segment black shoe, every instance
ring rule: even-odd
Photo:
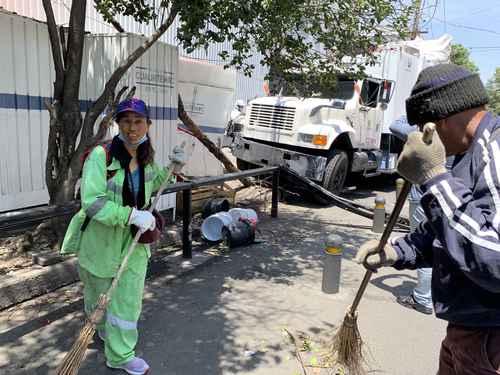
[[[407,296],[403,296],[397,297],[397,302],[401,305],[408,308],[413,309],[421,313],[429,315],[433,313],[433,309],[426,307],[419,303],[415,301],[413,295],[409,295]]]

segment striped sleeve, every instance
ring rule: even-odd
[[[435,236],[430,224],[425,220],[416,227],[415,231],[403,237],[396,238],[391,240],[391,244],[398,254],[399,260],[395,263],[393,267],[398,270],[405,269],[414,269],[428,267],[432,267],[432,256],[433,246],[432,246]]]
[[[497,140],[490,141],[487,129],[479,143],[481,145],[484,168],[482,172],[483,178],[480,178],[475,187],[475,195],[460,179],[453,177],[451,173],[445,173],[430,180],[423,186],[426,192],[421,201],[427,216],[439,240],[443,243],[446,250],[464,274],[481,287],[491,292],[500,293],[500,179],[500,149]]]

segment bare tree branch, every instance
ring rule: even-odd
[[[173,6],[170,13],[166,21],[140,46],[116,69],[108,80],[100,97],[95,101],[90,109],[86,113],[82,129],[81,139],[76,152],[72,160],[72,164],[76,162],[87,148],[91,145],[94,125],[100,113],[102,113],[120,80],[126,72],[152,45],[166,32],[177,16],[177,10]]]
[[[57,139],[59,134],[58,123],[59,120],[57,106],[58,108],[58,102],[56,99],[52,104],[49,99],[45,99],[45,104],[49,113],[50,118],[49,129],[49,139],[48,144],[47,157],[45,165],[45,178],[47,187],[50,195],[57,190],[57,176],[53,176],[53,170],[59,165],[58,150],[58,143]]]
[[[44,103],[51,117],[57,120],[57,112],[55,104],[50,101],[50,100],[46,98],[44,101]]]
[[[64,66],[67,66],[67,48],[66,37],[65,33],[64,26],[61,25],[59,28],[60,39],[61,43],[61,49],[63,57],[63,60]]]
[[[93,137],[92,145],[96,145],[100,143],[104,137],[110,125],[116,111],[116,108],[121,99],[121,98],[124,93],[128,88],[127,86],[124,86],[118,93],[109,103],[109,110],[104,117],[101,122],[97,134]],[[135,85],[130,91],[127,97],[130,96],[130,92],[135,92]]]
[[[196,138],[222,163],[227,171],[231,173],[238,172],[240,171],[238,169],[226,156],[201,130],[194,122],[185,111],[182,99],[179,93],[178,98],[178,114],[179,118],[192,134]],[[240,181],[247,187],[252,185],[251,179],[245,178],[241,178]]]
[[[84,38],[85,32],[86,0],[81,0],[72,2],[70,17],[68,35],[67,50],[68,52],[67,57],[66,74],[64,86],[63,105],[63,111],[65,111],[72,106],[78,105],[78,98],[80,82],[81,69],[83,54]]]
[[[125,30],[117,20],[113,18],[110,22],[112,25],[118,32],[123,33],[125,32]]]
[[[106,12],[105,16],[110,20],[108,21],[115,29],[116,30],[121,33],[125,32],[125,30],[118,21],[107,12]],[[94,4],[96,5],[96,8],[100,5],[102,1],[100,0],[94,0]],[[101,8],[100,11],[103,11]]]
[[[42,0],[46,16],[49,36],[54,64],[55,72],[54,92],[53,95],[56,100],[60,100],[62,98],[64,86],[64,66],[63,61],[61,44],[52,6],[50,0]]]
[[[304,375],[307,375],[307,371],[305,367],[304,362],[301,355],[299,346],[295,337],[288,329],[284,328],[285,333],[287,334],[291,342],[294,346],[295,351],[295,355],[301,367],[302,371]]]

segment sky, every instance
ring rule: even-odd
[[[496,67],[500,67],[500,0],[424,0],[424,16],[421,23],[422,30],[428,32],[421,36],[425,39],[435,39],[447,32],[453,37],[453,41],[461,44],[470,49],[470,56],[480,70],[481,79],[486,83],[493,75]]]

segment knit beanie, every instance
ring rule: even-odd
[[[430,121],[436,121],[447,118],[457,113],[487,104],[488,98],[485,88],[480,79],[478,74],[474,74],[464,68],[454,64],[440,64],[423,69],[418,77],[417,81],[412,90],[411,95],[406,101],[406,109],[408,122],[412,125],[419,124],[423,124]]]

